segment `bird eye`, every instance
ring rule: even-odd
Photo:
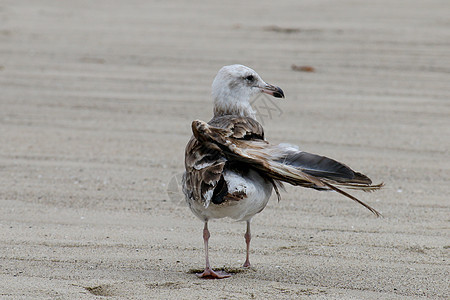
[[[253,81],[254,80],[254,76],[253,75],[249,75],[246,77],[244,78],[249,81]]]

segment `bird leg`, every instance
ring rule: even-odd
[[[250,220],[248,220],[247,223],[247,228],[246,232],[244,236],[246,243],[246,260],[243,266],[244,267],[250,267],[249,255],[250,247],[251,236],[250,229]]]
[[[203,273],[196,274],[199,278],[210,279],[221,279],[230,277],[231,275],[225,272],[221,271],[213,271],[210,265],[208,251],[208,242],[210,235],[207,224],[206,220],[205,223],[203,231],[203,235],[205,251],[206,263],[205,269]]]

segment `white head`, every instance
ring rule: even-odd
[[[254,118],[256,117],[255,113],[250,104],[251,97],[260,93],[266,93],[278,98],[284,98],[284,92],[278,87],[268,84],[262,80],[260,76],[252,69],[242,65],[231,65],[222,67],[216,76],[212,85],[212,95],[214,102],[214,116],[229,115],[233,115],[246,116]]]

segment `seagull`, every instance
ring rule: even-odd
[[[193,135],[185,148],[185,170],[182,181],[182,189],[189,207],[195,216],[204,222],[203,235],[206,263],[203,273],[197,274],[198,277],[208,279],[220,279],[232,276],[222,271],[214,271],[209,263],[208,242],[210,235],[208,224],[209,220],[228,217],[237,221],[245,221],[247,226],[245,235],[246,249],[246,259],[243,267],[250,267],[249,257],[251,236],[250,225],[252,217],[264,209],[274,191],[280,201],[280,190],[284,183],[319,190],[333,190],[361,204],[377,216],[381,216],[378,211],[341,189],[346,188],[367,191],[373,191],[381,188],[383,184],[372,185],[372,181],[365,175],[354,171],[346,165],[330,158],[302,151],[297,146],[289,144],[271,144],[265,139],[263,127],[256,119],[256,113],[250,104],[250,99],[261,93],[265,93],[277,98],[284,98],[284,92],[278,87],[267,83],[251,68],[238,64],[221,67],[212,84],[212,96],[214,103],[214,116],[208,123],[197,119],[191,123]]]

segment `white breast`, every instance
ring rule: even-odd
[[[223,174],[228,187],[229,193],[242,192],[246,195],[242,200],[230,201],[220,204],[211,203],[206,209],[199,201],[194,201],[190,203],[191,210],[202,220],[228,217],[240,221],[245,221],[250,219],[256,214],[264,209],[271,195],[273,187],[272,184],[262,178],[257,172],[250,170],[246,176],[225,169]]]

